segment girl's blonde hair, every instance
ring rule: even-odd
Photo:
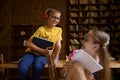
[[[100,53],[98,55],[100,60],[100,64],[103,66],[103,70],[99,71],[98,74],[97,80],[111,80],[111,72],[109,66],[109,58],[108,47],[110,39],[109,33],[108,35],[106,32],[99,30],[91,30],[93,34],[93,38],[94,42],[100,45],[100,47],[98,51]]]

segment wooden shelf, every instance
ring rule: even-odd
[[[119,37],[116,38],[115,36],[120,36],[120,4],[119,6],[120,2],[120,1],[116,1],[112,0],[107,1],[99,0],[101,1],[94,0],[94,2],[90,2],[85,0],[87,2],[84,2],[84,0],[83,1],[83,4],[82,2],[81,4],[82,0],[69,0],[68,9],[68,23],[67,23],[69,27],[68,33],[69,37],[68,42],[69,46],[68,49],[69,49],[68,53],[70,53],[72,50],[80,48],[79,44],[80,46],[81,44],[79,39],[81,39],[84,34],[90,29],[93,28],[91,29],[98,28],[96,29],[101,29],[109,33],[111,38],[110,49],[111,55],[114,56],[117,54],[114,55],[114,53],[120,53],[120,50],[116,50],[119,49],[120,49],[120,46],[117,45],[120,45],[120,43],[118,42],[120,39]],[[75,43],[77,42],[75,41],[74,41],[75,38],[78,41],[79,45]],[[77,33],[78,37],[76,38],[75,37]],[[72,45],[71,43],[72,41]],[[71,3],[72,2],[74,3]],[[112,42],[113,41],[115,42]]]

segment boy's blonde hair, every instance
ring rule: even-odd
[[[47,9],[47,10],[46,14],[49,15],[53,13],[57,13],[55,12],[60,13],[62,13],[60,11],[52,8],[51,8]]]

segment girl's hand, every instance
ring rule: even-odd
[[[60,76],[63,78],[65,78],[67,74],[67,72],[68,74],[71,69],[72,69],[73,63],[69,61],[65,61],[63,65],[63,68],[61,69]]]
[[[67,72],[71,70],[73,66],[73,63],[70,61],[66,61],[64,64],[64,68]]]
[[[85,73],[87,80],[95,80],[94,75],[92,73],[87,70],[85,70]]]

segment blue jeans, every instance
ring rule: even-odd
[[[32,64],[32,75],[31,80],[40,80],[40,75],[42,71],[44,68],[45,64],[47,64],[47,60],[45,56],[37,56],[34,54],[30,52],[27,52],[22,58],[19,63],[18,72],[20,76],[20,80],[29,80],[29,76],[28,73],[29,75],[29,70]]]

